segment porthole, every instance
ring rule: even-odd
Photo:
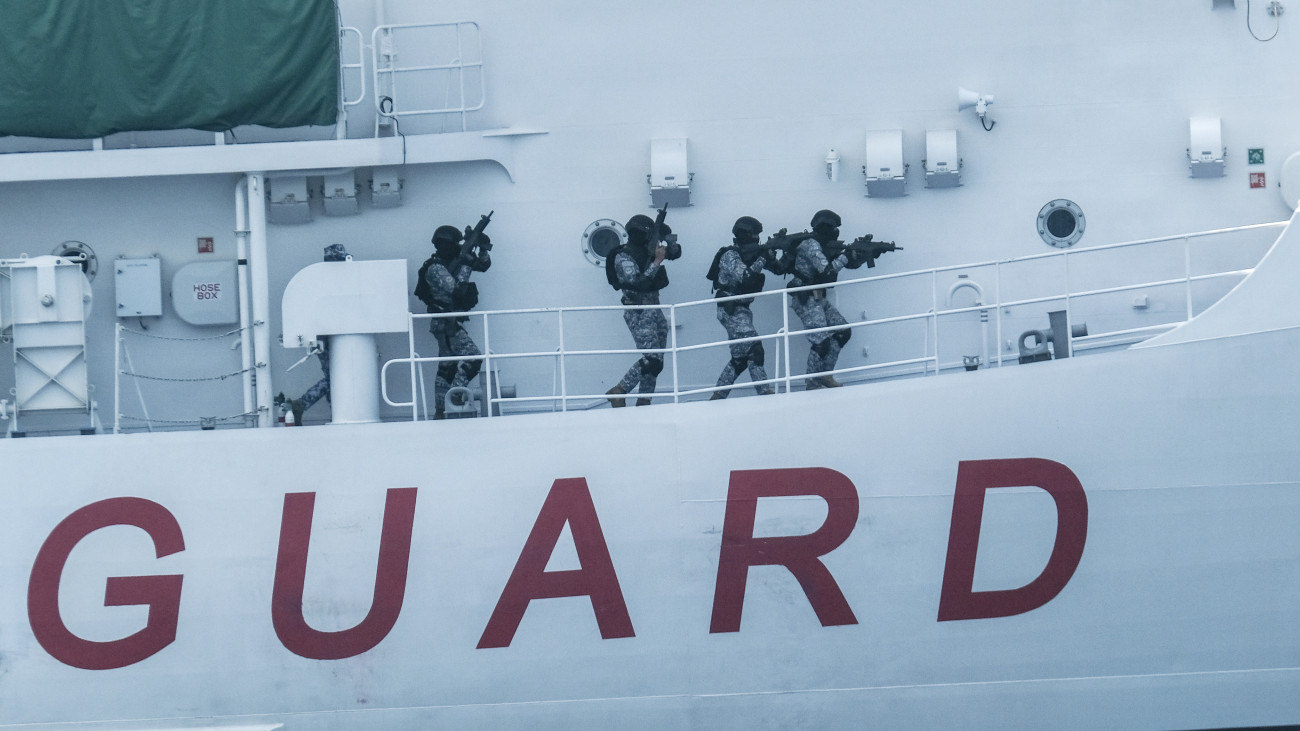
[[[1037,222],[1037,229],[1040,236],[1047,244],[1059,248],[1067,248],[1080,241],[1085,229],[1085,217],[1080,207],[1072,201],[1065,199],[1056,199],[1043,206],[1038,215]]]
[[[66,241],[53,248],[51,253],[56,256],[74,259],[80,259],[82,270],[90,281],[94,280],[97,273],[97,258],[93,250],[83,242],[75,241]]]
[[[600,219],[591,223],[585,230],[582,236],[581,245],[584,256],[594,265],[601,266],[610,252],[627,241],[627,234],[622,224],[611,219]]]

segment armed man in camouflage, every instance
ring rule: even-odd
[[[762,249],[759,240],[763,225],[754,218],[742,215],[733,226],[733,245],[719,249],[708,276],[712,280],[718,297],[755,293],[762,290],[765,277],[763,270],[774,256],[771,251]],[[713,393],[711,400],[724,399],[730,394],[731,388],[721,388],[733,384],[740,373],[748,369],[752,382],[766,381],[768,377],[764,367],[765,351],[762,341],[755,340],[730,345],[730,359],[723,369],[716,384],[719,389]],[[746,298],[717,303],[717,318],[726,330],[729,340],[757,337],[750,308],[753,298]],[[771,384],[755,385],[756,391],[761,395],[773,394],[774,390]]]
[[[838,243],[840,217],[831,210],[820,210],[811,219],[813,238],[801,242],[796,251],[794,270],[790,284],[791,288],[835,282],[841,270],[850,264],[848,253],[842,252],[828,260],[824,247]],[[792,293],[792,307],[806,330],[848,324],[845,319],[828,298],[825,288]],[[811,344],[807,362],[807,374],[834,370],[840,352],[851,336],[851,329],[847,328],[811,333],[807,336]],[[831,374],[806,379],[806,389],[842,386]]]
[[[611,252],[607,261],[607,279],[622,293],[621,302],[625,305],[656,305],[660,303],[659,293],[669,282],[663,264],[665,258],[677,258],[669,252],[675,245],[675,239],[666,225],[659,224],[659,235],[655,235],[656,222],[647,216],[638,214],[629,219],[625,227],[628,237],[627,243]],[[664,365],[663,353],[658,352],[646,353],[632,365],[620,381],[607,392],[611,396],[626,394],[638,388],[637,406],[649,405],[657,384],[657,378]],[[659,308],[625,309],[624,319],[637,348],[645,350],[666,348],[669,323]],[[626,406],[623,398],[610,398],[613,407]],[[676,247],[676,254],[680,256],[680,247]]]
[[[485,233],[479,235],[476,247],[461,246],[463,235],[456,227],[445,225],[437,228],[432,238],[435,252],[421,267],[419,275],[423,288],[417,287],[417,294],[426,305],[429,313],[465,312],[473,308],[478,302],[477,286],[468,281],[473,272],[485,272],[491,266],[489,239]],[[438,357],[462,356],[473,357],[482,354],[462,324],[469,317],[441,317],[431,319],[430,330],[438,343]],[[445,418],[445,397],[451,387],[465,387],[479,372],[483,361],[475,359],[439,362],[435,383],[435,419]]]

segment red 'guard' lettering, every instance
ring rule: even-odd
[[[602,639],[634,637],[634,630],[585,478],[566,478],[555,481],[478,644],[478,649],[508,647],[530,602],[535,599],[589,596]],[[582,569],[549,572],[545,570],[566,522],[569,526]]]
[[[850,625],[858,622],[833,576],[819,558],[842,544],[854,530],[859,512],[859,499],[854,485],[844,474],[826,468],[794,468],[731,472],[710,633],[737,632],[740,628],[748,571],[751,566],[783,565],[796,577],[823,626]],[[758,498],[767,497],[802,496],[819,495],[827,504],[827,517],[822,526],[809,535],[756,538],[753,534]]]
[[[105,606],[148,605],[146,627],[124,638],[105,642],[85,640],[73,634],[62,621],[58,600],[62,573],[73,547],[91,533],[109,526],[123,525],[137,527],[145,531],[153,541],[157,559],[185,550],[184,539],[175,517],[162,505],[140,498],[124,497],[104,500],[79,509],[60,522],[46,539],[34,562],[28,588],[28,614],[34,637],[51,656],[69,666],[91,670],[115,669],[137,663],[159,652],[176,639],[182,580],[182,575],[109,577],[106,583]]]
[[[1088,508],[1085,492],[1076,475],[1065,465],[1045,459],[1024,458],[960,462],[957,476],[947,556],[941,592],[938,621],[1003,617],[1024,613],[1042,606],[1058,595],[1072,577],[1082,557],[1087,534]],[[1046,566],[1035,580],[1016,590],[972,591],[985,494],[989,488],[1031,486],[1046,490],[1054,499],[1057,511],[1057,531],[1054,546]]]
[[[281,531],[272,599],[272,620],[276,634],[285,647],[299,656],[321,660],[343,659],[361,654],[378,645],[392,629],[400,613],[404,599],[413,527],[417,488],[394,488],[387,491],[373,598],[367,616],[356,626],[342,631],[321,631],[311,628],[303,618],[302,603],[314,508],[315,493],[291,493],[285,495]]]

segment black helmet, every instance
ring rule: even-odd
[[[344,246],[338,243],[324,247],[323,261],[328,262],[339,262],[346,261],[349,255]]]
[[[459,243],[463,237],[460,230],[453,226],[447,225],[443,225],[436,228],[431,240],[436,246],[441,241],[448,241],[454,244]]]
[[[447,225],[442,225],[437,228],[434,233],[431,240],[437,253],[444,257],[454,255],[458,250],[458,246],[462,238],[460,230],[453,226]]]
[[[838,228],[841,224],[841,218],[834,212],[826,209],[822,209],[813,215],[810,225],[815,232],[819,227]]]
[[[637,214],[630,218],[625,225],[625,229],[628,234],[629,240],[635,242],[644,242],[649,238],[654,226],[654,220],[643,214]]]
[[[763,229],[762,224],[755,218],[748,216],[742,216],[735,221],[732,231],[734,237],[738,240],[749,240],[757,238]]]

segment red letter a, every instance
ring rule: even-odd
[[[302,615],[302,601],[314,508],[315,493],[290,493],[285,496],[280,540],[272,598],[272,620],[277,636],[287,649],[303,657],[321,660],[343,659],[366,652],[383,640],[395,624],[403,604],[410,552],[417,488],[388,489],[380,542],[375,586],[370,610],[360,624],[342,631],[321,631],[310,628]]]
[[[479,649],[509,646],[528,605],[534,599],[582,596],[590,597],[602,638],[607,639],[634,636],[633,628],[585,478],[568,478],[555,481],[478,644]],[[570,527],[581,569],[549,572],[545,570],[566,522]]]
[[[1028,458],[960,462],[956,485],[948,548],[937,621],[1002,617],[1028,612],[1047,603],[1061,591],[1071,578],[1081,559],[1087,534],[1088,507],[1085,493],[1077,477],[1065,465],[1049,460]],[[1046,490],[1054,499],[1057,510],[1057,531],[1053,550],[1042,573],[1026,586],[1017,589],[976,592],[972,590],[985,493],[989,488],[1032,486]]]
[[[748,570],[753,565],[783,565],[796,577],[823,626],[857,624],[856,618],[830,572],[819,559],[843,543],[855,528],[859,512],[858,496],[851,481],[844,474],[825,468],[793,468],[732,472],[725,515],[710,633],[737,632],[740,627]],[[821,527],[809,535],[757,538],[753,536],[758,499],[764,497],[803,496],[820,496],[827,504],[827,518]]]

